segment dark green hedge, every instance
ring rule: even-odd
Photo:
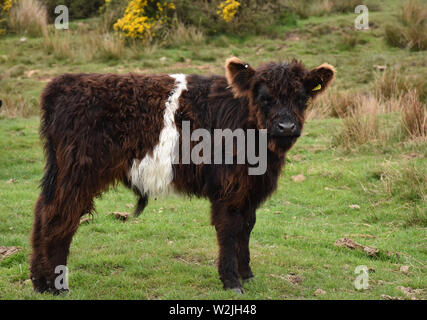
[[[70,19],[78,19],[87,18],[95,15],[99,12],[99,8],[104,4],[105,0],[42,0],[45,4],[47,6],[48,14],[52,21],[55,17],[55,7],[59,5],[64,5],[68,7],[69,11]]]

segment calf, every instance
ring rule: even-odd
[[[46,159],[45,173],[41,183],[42,191],[35,205],[32,239],[31,278],[36,291],[58,291],[54,284],[56,265],[66,265],[70,244],[83,215],[93,210],[93,199],[113,184],[122,181],[139,195],[137,213],[143,210],[148,199],[171,190],[184,194],[208,198],[211,203],[211,220],[216,230],[219,247],[218,271],[224,287],[243,293],[241,281],[254,277],[250,267],[249,238],[254,225],[256,208],[276,189],[286,154],[301,134],[307,102],[326,89],[333,79],[335,71],[332,66],[325,64],[309,71],[298,61],[265,64],[256,69],[236,58],[226,60],[226,76],[173,75],[111,74],[66,74],[53,79],[41,94],[41,135],[43,139]],[[266,131],[266,170],[264,174],[249,175],[250,162],[218,164],[207,161],[203,163],[184,163],[181,159],[175,159],[175,149],[183,144],[183,126],[186,120],[192,131],[203,128],[209,132],[219,129]],[[259,153],[261,146],[257,139],[256,147]]]

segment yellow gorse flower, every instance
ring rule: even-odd
[[[225,22],[229,22],[232,21],[238,10],[240,6],[240,2],[239,2],[235,0],[226,0],[222,2],[221,2],[218,7],[217,13]]]
[[[0,1],[0,7],[1,11],[5,12],[9,12],[13,5],[16,0],[3,0],[5,1]]]
[[[176,6],[172,3],[149,0],[130,0],[125,10],[124,16],[118,20],[114,25],[114,29],[121,32],[125,37],[135,39],[144,39],[156,36],[152,29],[165,22],[167,16],[167,10],[174,10]],[[151,12],[151,16],[149,16],[149,8],[153,9],[154,6],[155,12]]]

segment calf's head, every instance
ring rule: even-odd
[[[254,69],[248,64],[234,57],[226,61],[226,79],[233,92],[235,97],[247,97],[249,101],[249,113],[259,129],[267,129],[269,139],[275,140],[280,145],[287,146],[292,145],[301,134],[304,122],[305,111],[309,102],[325,90],[334,78],[335,70],[331,65],[323,64],[312,70],[308,70],[300,63],[295,60],[289,63],[269,63]]]

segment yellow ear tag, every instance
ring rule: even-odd
[[[322,89],[321,84],[318,84],[317,86],[312,89],[312,91],[317,91],[321,89],[321,87]]]

